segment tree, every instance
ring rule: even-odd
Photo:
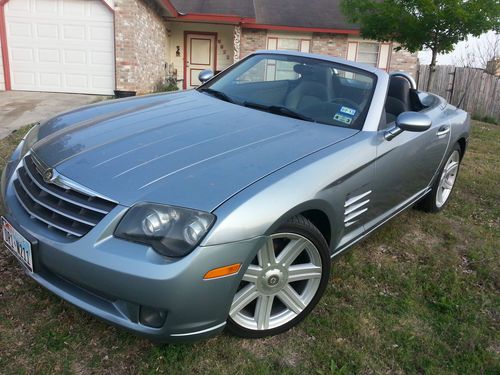
[[[425,49],[430,49],[432,53],[429,78],[427,84],[428,88],[433,80],[437,54],[451,52],[457,42],[467,39],[468,35],[477,36],[489,30],[500,31],[500,2],[496,0],[342,0],[341,7],[347,19],[351,22],[359,24],[361,37],[385,42],[392,41],[400,43],[396,50],[404,48],[413,53]]]
[[[493,32],[485,33],[479,38],[469,38],[465,44],[460,54],[459,54],[453,59],[453,63],[458,66],[471,67],[485,69],[489,61],[500,58],[500,34]]]

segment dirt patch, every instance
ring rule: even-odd
[[[410,245],[413,247],[424,247],[428,249],[433,249],[437,247],[442,243],[442,239],[437,236],[432,234],[426,233],[416,226],[408,229],[410,230],[406,232],[401,239],[401,243]]]

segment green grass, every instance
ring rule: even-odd
[[[479,114],[472,114],[472,119],[479,121],[480,121],[493,124],[499,124],[499,121],[494,118],[495,117],[486,116]]]
[[[334,264],[329,288],[312,314],[299,326],[282,335],[262,340],[244,340],[226,335],[193,344],[177,345],[157,345],[101,322],[49,293],[25,276],[16,262],[6,249],[0,247],[0,373],[11,374],[35,373],[44,374],[62,373],[225,374],[416,374],[500,374],[500,261],[500,211],[500,127],[474,121],[471,140],[452,199],[444,211],[435,215],[409,210],[391,221]],[[27,128],[0,141],[0,164],[4,162]]]

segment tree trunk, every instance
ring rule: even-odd
[[[434,78],[435,69],[437,56],[437,51],[436,49],[432,49],[432,53],[431,62],[429,68],[429,75],[427,85],[427,91],[429,91],[433,82]]]

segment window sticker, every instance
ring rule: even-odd
[[[345,124],[350,125],[352,121],[352,118],[344,115],[340,113],[336,113],[334,116],[334,120],[345,123]]]
[[[341,112],[348,115],[353,116],[356,114],[356,110],[355,109],[344,106],[342,106],[340,110],[340,112]]]

